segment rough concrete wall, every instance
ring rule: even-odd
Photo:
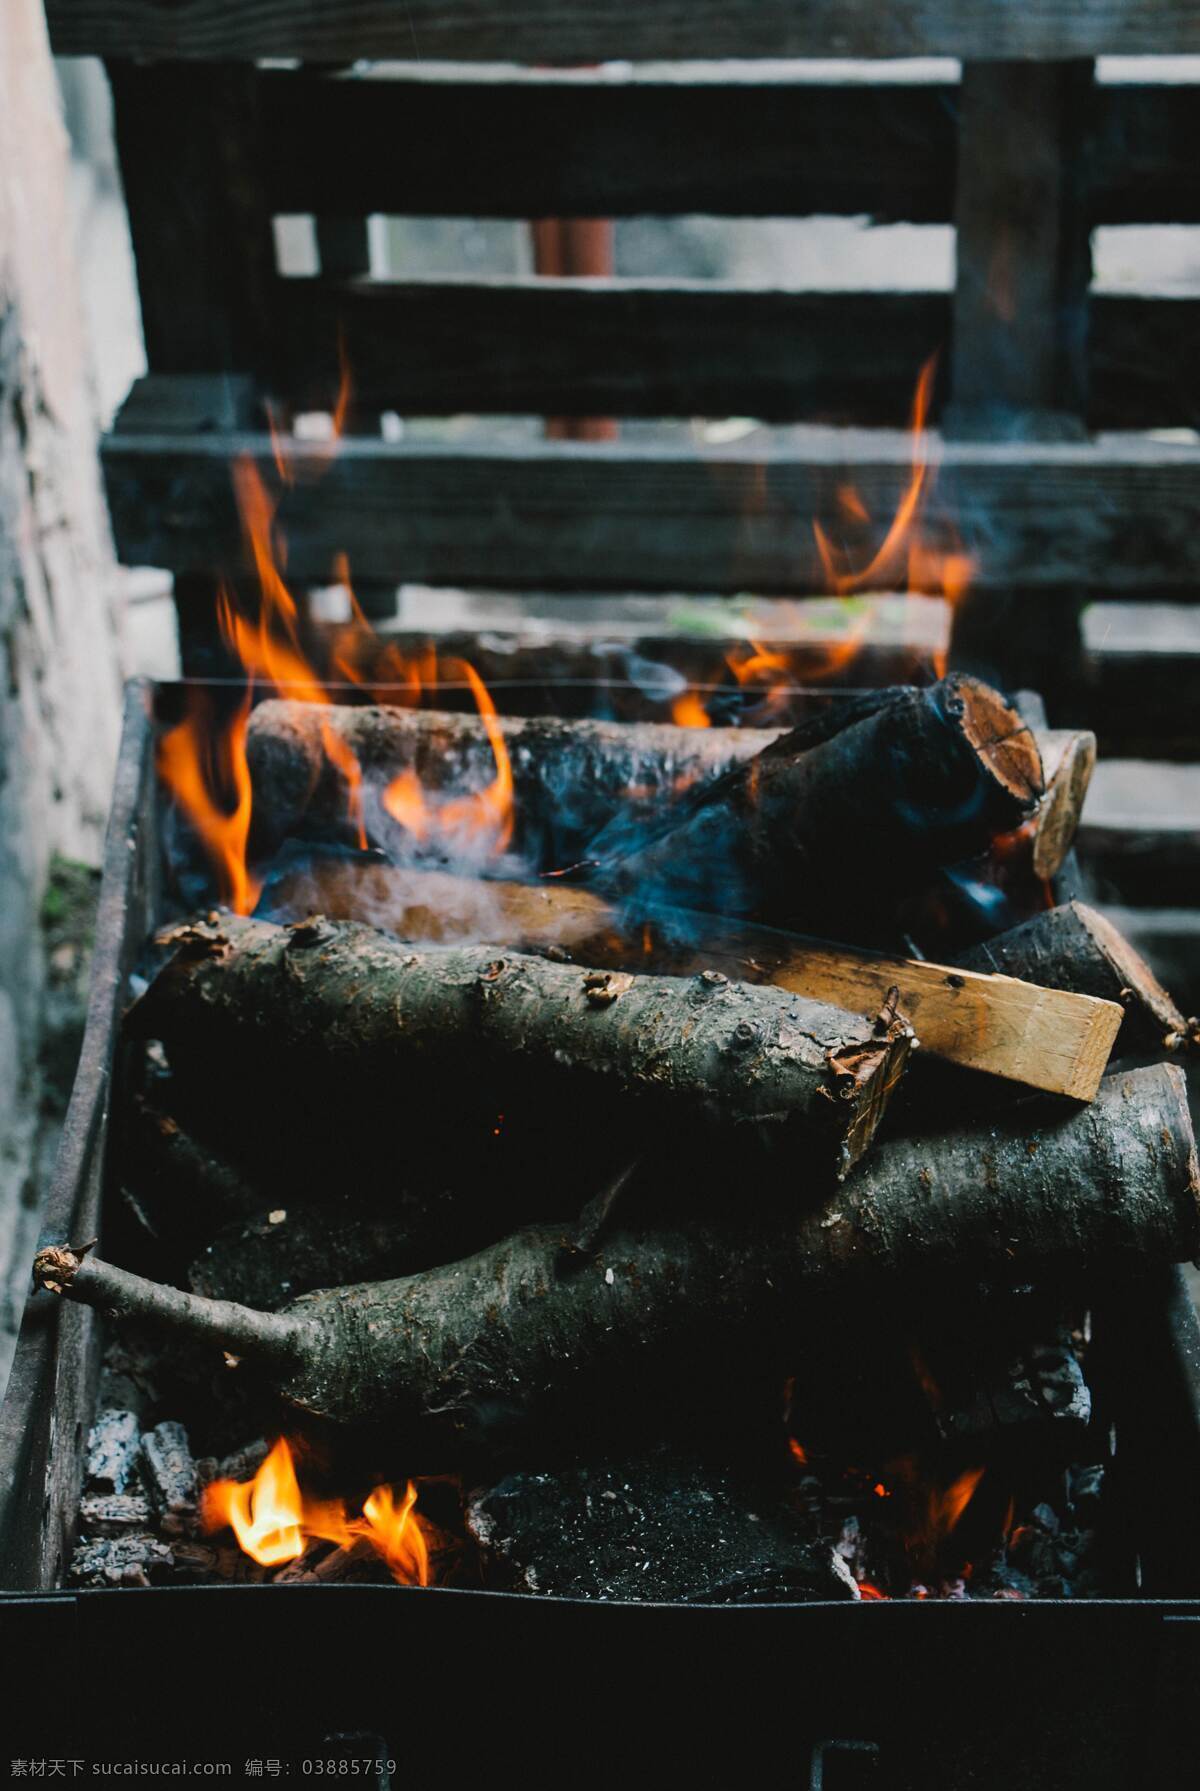
[[[39,912],[52,854],[95,861],[99,852],[115,754],[119,699],[119,667],[113,604],[114,568],[99,480],[67,196],[67,148],[40,0],[3,0],[0,10],[0,1333],[5,1292],[11,1307],[17,1234],[35,1199],[31,1171],[38,1091],[36,1071],[43,981]],[[4,1337],[0,1334],[0,1386],[6,1371]]]

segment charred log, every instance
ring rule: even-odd
[[[217,927],[185,928],[176,936],[182,947],[130,1013],[135,1031],[194,1053],[270,1055],[315,1067],[389,1113],[402,1086],[411,1102],[422,1086],[445,1106],[445,1089],[484,1088],[489,1104],[506,1114],[561,1099],[576,1104],[575,1123],[603,1114],[616,1135],[670,1122],[805,1151],[802,1184],[819,1190],[822,1176],[845,1174],[867,1149],[906,1058],[912,1031],[893,1017],[876,1023],[782,991],[731,982],[717,971],[685,981],[580,968],[485,947],[414,950],[367,927],[314,919],[288,929],[228,917]]]
[[[563,1271],[569,1227],[533,1227],[465,1261],[400,1280],[311,1293],[276,1315],[198,1298],[58,1246],[38,1253],[36,1283],[123,1317],[142,1316],[261,1364],[288,1401],[339,1422],[380,1422],[416,1432],[427,1428],[480,1442],[507,1436],[549,1411],[577,1404],[589,1378],[601,1377],[609,1400],[665,1371],[696,1373],[699,1359],[748,1337],[756,1349],[785,1330],[807,1292],[917,1273],[1008,1275],[1100,1260],[1110,1264],[1188,1258],[1197,1247],[1200,1181],[1183,1077],[1177,1067],[1160,1065],[1108,1077],[1096,1104],[1064,1115],[1058,1105],[1032,1104],[981,1129],[949,1131],[932,1153],[924,1140],[898,1139],[877,1152],[822,1210],[785,1215],[755,1210],[642,1233],[629,1225]]]
[[[1090,995],[1119,1003],[1126,1014],[1118,1044],[1128,1050],[1173,1050],[1185,1042],[1196,1023],[1187,1021],[1141,955],[1102,914],[1082,903],[1072,902],[1050,910],[970,951],[962,959],[964,968],[1016,977],[1053,989]]]
[[[486,1583],[496,1588],[570,1598],[732,1604],[855,1599],[859,1594],[832,1543],[783,1501],[783,1487],[746,1486],[730,1471],[661,1450],[650,1456],[592,1467],[580,1465],[515,1473],[471,1497],[466,1509],[467,1529],[480,1548]]]
[[[185,1427],[176,1421],[163,1421],[142,1437],[143,1470],[151,1500],[161,1520],[168,1518],[184,1519],[193,1517],[197,1507],[198,1489],[196,1468]]]
[[[971,858],[1031,815],[1043,791],[1037,742],[1012,709],[994,691],[972,679],[955,675],[928,689],[907,691],[816,745],[802,746],[788,734],[677,806],[655,837],[633,837],[619,820],[588,849],[591,881],[645,913],[667,904],[765,920],[860,943],[885,944],[895,939],[899,901],[939,867]]]
[[[121,1172],[127,1198],[144,1228],[157,1240],[183,1247],[194,1246],[230,1221],[256,1213],[269,1204],[261,1185],[239,1164],[195,1136],[182,1122],[153,1102],[138,1095],[124,1110],[121,1143]]]

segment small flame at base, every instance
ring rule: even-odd
[[[410,1479],[400,1497],[390,1485],[378,1485],[365,1501],[360,1518],[348,1518],[343,1501],[316,1501],[305,1496],[299,1484],[292,1451],[285,1437],[277,1440],[251,1481],[218,1480],[204,1490],[200,1515],[207,1531],[231,1528],[241,1549],[263,1567],[276,1567],[301,1558],[312,1540],[324,1540],[346,1549],[367,1544],[381,1557],[398,1583],[427,1586],[430,1579],[430,1537],[435,1534],[416,1510],[417,1488]]]

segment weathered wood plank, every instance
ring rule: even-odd
[[[721,282],[498,278],[336,285],[313,279],[279,281],[275,310],[278,378],[289,399],[316,407],[328,402],[341,330],[359,405],[411,414],[470,412],[642,415],[730,415],[893,423],[905,416],[918,367],[943,341],[949,315],[943,294],[814,293],[744,288]]]
[[[942,84],[832,86],[781,80],[671,81],[511,70],[504,78],[327,80],[304,72],[268,71],[259,76],[265,142],[263,174],[277,212],[528,217],[610,216],[697,211],[719,215],[800,215],[817,212],[940,222],[950,218],[955,147],[955,88]]]
[[[258,180],[259,146],[254,72],[239,67],[149,67],[113,61],[109,67],[116,137],[136,266],[147,359],[152,372],[209,374],[251,371],[261,357],[272,327],[270,307],[275,268],[270,212]]]
[[[731,6],[712,0],[644,0],[635,8],[623,0],[500,0],[448,7],[442,0],[214,0],[164,7],[159,0],[48,0],[47,10],[56,54],[139,54],[148,57],[290,57],[321,61],[417,57],[574,64],[623,59],[943,56],[1057,59],[1095,55],[1180,54],[1200,49],[1200,7],[1195,0],[1091,0],[1047,0],[1034,8],[992,0],[745,0]]]
[[[602,410],[630,416],[734,415],[887,425],[906,415],[919,365],[952,338],[949,296],[934,292],[805,292],[696,281],[494,279],[331,284],[317,279],[279,280],[273,305],[275,382],[288,401],[323,409],[337,381],[337,341],[343,334],[358,404],[364,411],[589,414]],[[1102,297],[1092,300],[1091,423],[1099,428],[1190,425],[1200,420],[1200,301]],[[939,415],[941,392],[935,389],[932,415]]]
[[[963,70],[959,107],[959,144],[955,209],[957,281],[955,295],[950,409],[946,427],[965,435],[1022,434],[1050,439],[1082,436],[1086,403],[1087,296],[1091,275],[1090,238],[1083,202],[1083,132],[1092,83],[1091,63],[1005,63],[969,63]]]
[[[298,579],[327,579],[335,552],[344,549],[357,576],[385,579],[396,574],[427,582],[572,590],[815,592],[823,587],[810,521],[816,515],[833,527],[848,470],[872,516],[891,518],[909,479],[911,446],[903,433],[802,430],[758,432],[736,444],[697,450],[685,444],[557,444],[527,439],[445,443],[345,439],[335,453],[291,442],[301,475],[283,499],[279,519],[289,538],[289,570]],[[965,537],[979,560],[977,589],[1024,587],[1044,594],[1085,585],[1097,595],[1192,598],[1200,585],[1200,534],[1193,522],[1200,482],[1200,448],[1115,435],[1077,444],[932,443],[941,465],[928,530],[949,549]],[[124,560],[187,571],[240,565],[242,551],[229,482],[230,455],[249,453],[271,481],[275,461],[268,437],[111,437],[103,450],[115,534]]]
[[[754,75],[753,64],[732,64],[712,78],[665,79],[633,67],[621,72],[468,69],[384,78],[335,80],[307,71],[262,71],[257,78],[263,132],[262,177],[273,211],[361,218],[369,214],[503,216],[615,216],[690,212],[748,216],[855,215],[943,223],[954,215],[959,88],[943,82],[832,83]],[[1193,85],[1158,84],[1097,86],[1087,102],[1087,215],[1095,223],[1200,220],[1200,107]]]

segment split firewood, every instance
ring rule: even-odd
[[[335,832],[346,826],[352,798],[343,768],[346,751],[358,762],[367,798],[369,830],[386,845],[399,839],[398,825],[379,804],[382,793],[396,777],[414,777],[429,798],[487,787],[497,774],[491,729],[497,729],[511,760],[518,850],[538,869],[568,866],[611,823],[622,841],[638,840],[667,806],[698,795],[728,772],[766,753],[791,757],[813,749],[873,717],[897,710],[896,739],[923,753],[921,718],[958,704],[962,679],[922,691],[906,686],[860,693],[828,705],[793,730],[677,727],[665,724],[469,716],[402,708],[326,706],[274,700],[259,705],[248,724],[247,753],[253,784],[256,838],[265,853],[295,831]],[[982,803],[984,832],[963,822],[961,857],[981,851],[991,837],[1031,815],[1037,875],[1053,876],[1073,840],[1095,757],[1094,735],[1037,728],[1014,740],[1004,762],[1018,787],[1035,785],[1029,802]],[[916,794],[929,806],[970,800],[972,766],[949,741],[940,743],[943,776],[939,784],[936,760],[922,769]],[[972,702],[981,737],[1022,725],[994,693]],[[845,759],[872,784],[890,780],[894,769],[869,754]],[[860,796],[861,825],[871,829],[886,803],[886,791]],[[943,839],[954,815],[930,810],[928,818]],[[989,772],[979,786],[986,797],[995,782]],[[873,876],[888,869],[878,857],[870,863]],[[1039,754],[1046,760],[1044,780],[1036,771]],[[988,713],[989,699],[1003,714]]]
[[[1102,914],[1078,901],[1048,910],[964,954],[962,962],[970,970],[1022,978],[1050,989],[1071,991],[1119,1003],[1125,1015],[1119,1042],[1128,1050],[1175,1050],[1196,1032],[1196,1022],[1186,1020],[1142,956]]]
[[[733,1604],[855,1599],[858,1591],[827,1536],[785,1501],[784,1488],[745,1484],[731,1471],[660,1449],[649,1455],[591,1467],[579,1465],[516,1472],[471,1496],[466,1508],[467,1529],[479,1548],[488,1587],[571,1598]]]
[[[536,1225],[465,1261],[396,1281],[309,1293],[275,1315],[199,1297],[140,1277],[63,1245],[41,1249],[34,1263],[35,1283],[123,1318],[143,1318],[259,1365],[287,1401],[340,1423],[386,1423],[396,1432],[433,1430],[477,1443],[502,1439],[577,1402],[582,1388],[602,1377],[607,1401],[633,1396],[651,1377],[696,1369],[706,1351],[718,1360],[735,1338],[775,1347],[807,1292],[913,1275],[1032,1275],[1066,1265],[1182,1260],[1195,1254],[1200,1236],[1200,1181],[1183,1074],[1171,1064],[1111,1075],[1093,1106],[1072,1110],[1034,1101],[981,1127],[946,1131],[932,1151],[926,1138],[896,1139],[879,1148],[824,1208],[780,1215],[738,1199],[736,1214],[640,1232],[629,1223],[563,1271],[569,1225]]]
[[[1033,820],[1032,867],[1035,875],[1045,881],[1058,875],[1075,840],[1096,761],[1097,743],[1095,735],[1087,730],[1035,730],[1043,767],[1044,792]]]
[[[318,1062],[364,1095],[376,1090],[386,1112],[402,1087],[413,1101],[422,1074],[432,1089],[483,1088],[505,1114],[563,1098],[583,1124],[590,1106],[625,1125],[678,1123],[802,1151],[797,1180],[812,1191],[825,1175],[844,1175],[867,1149],[906,1059],[912,1035],[906,1023],[890,1014],[876,1022],[779,990],[734,983],[715,970],[688,980],[587,969],[487,947],[413,949],[369,927],[314,918],[289,928],[227,916],[217,925],[177,929],[178,951],[130,1013],[135,1032],[195,1051],[261,1053]]]
[[[1051,993],[1031,981],[919,960],[895,958],[683,910],[660,910],[651,920],[626,930],[619,909],[593,892],[553,879],[536,885],[455,877],[443,872],[406,869],[361,859],[319,859],[276,888],[276,900],[285,915],[319,911],[330,919],[365,920],[414,943],[472,938],[526,951],[543,950],[601,968],[687,975],[715,969],[738,981],[771,985],[860,1014],[880,1011],[895,988],[898,1012],[914,1026],[923,1053],[1038,1089],[1089,1101],[1095,1093],[1123,1018],[1111,980],[1104,1000],[1097,991]]]
[[[1041,762],[1033,735],[998,694],[974,679],[954,674],[935,687],[905,692],[815,746],[800,748],[788,735],[675,806],[656,833],[631,837],[619,819],[588,848],[590,882],[648,915],[663,903],[770,921],[856,943],[887,944],[896,937],[901,899],[919,889],[936,868],[972,858],[1033,813],[1043,793]]]

